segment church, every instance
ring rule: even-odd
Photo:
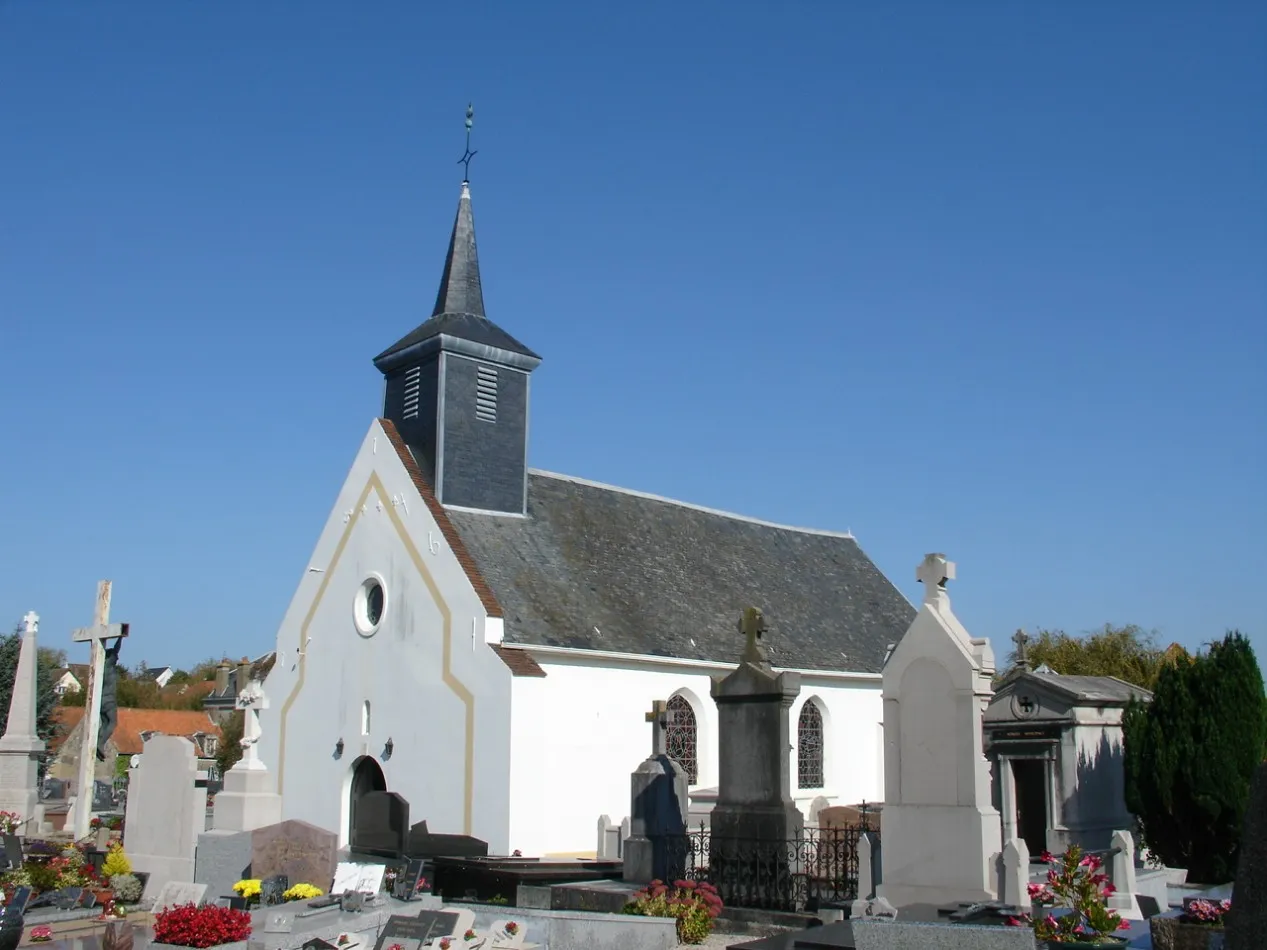
[[[706,800],[718,781],[717,719],[710,684],[734,668],[744,644],[736,623],[749,604],[764,610],[768,653],[776,670],[799,670],[803,686],[791,712],[790,794],[809,819],[824,805],[883,800],[881,664],[916,612],[848,534],[784,526],[529,467],[530,383],[543,358],[488,318],[484,305],[469,183],[463,182],[432,316],[373,359],[385,382],[382,415],[371,421],[277,633],[258,750],[276,779],[283,815],[336,831],[346,846],[357,823],[357,799],[370,791],[395,791],[409,802],[411,822],[426,820],[432,833],[471,834],[488,842],[490,853],[560,856],[594,854],[599,815],[619,821],[629,812],[630,773],[652,749],[646,714],[656,699],[669,703],[668,750],[689,776],[693,799]]]

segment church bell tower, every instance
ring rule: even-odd
[[[468,180],[464,182],[432,317],[375,358],[374,363],[386,379],[383,415],[394,423],[444,505],[511,514],[526,514],[529,376],[542,359],[487,318],[485,313]]]

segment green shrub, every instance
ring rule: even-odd
[[[1238,863],[1241,826],[1254,773],[1267,751],[1267,704],[1262,675],[1248,640],[1234,631],[1203,653],[1162,669],[1150,704],[1131,703],[1124,716],[1126,803],[1138,820],[1142,841],[1152,853],[1167,865],[1187,868],[1191,881],[1213,885],[1231,881]]]
[[[679,880],[671,887],[656,879],[644,889],[634,893],[632,901],[625,905],[623,912],[632,915],[676,918],[676,928],[679,942],[689,944],[701,944],[712,931],[714,918],[722,911],[722,901],[711,883]]]
[[[140,901],[143,890],[143,886],[140,880],[134,875],[130,873],[115,874],[109,878],[111,888],[113,889],[116,900],[125,904],[134,904]]]

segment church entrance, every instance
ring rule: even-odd
[[[1032,858],[1036,859],[1038,855],[1047,850],[1048,811],[1047,802],[1048,793],[1047,762],[1042,759],[1018,759],[1011,760],[1015,781],[1017,813],[1017,834],[1024,840]]]
[[[358,839],[358,830],[367,816],[364,798],[376,792],[385,792],[387,788],[385,776],[377,761],[373,757],[364,756],[354,764],[350,791],[349,812],[349,828],[348,841],[352,842]]]

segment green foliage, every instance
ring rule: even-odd
[[[139,902],[143,891],[143,887],[139,879],[130,872],[111,876],[109,880],[117,901],[127,904],[133,904]]]
[[[57,699],[53,689],[56,678],[55,671],[57,667],[58,651],[40,649],[37,654],[37,735],[46,741],[52,738],[56,728],[52,718]],[[0,636],[0,717],[7,717],[20,650],[22,635],[17,628],[9,636]],[[43,770],[41,763],[41,779]]]
[[[1172,651],[1159,649],[1155,642],[1155,635],[1135,625],[1116,627],[1106,624],[1103,629],[1078,637],[1059,630],[1040,630],[1033,635],[1027,647],[1027,658],[1032,669],[1046,664],[1058,673],[1065,675],[1113,676],[1151,691],[1161,669],[1173,655]],[[1014,650],[1009,659],[1011,665],[1016,662],[1016,654]]]
[[[242,753],[240,742],[243,735],[244,721],[244,712],[236,709],[228,718],[221,723],[221,736],[215,757],[222,774],[226,772],[241,759]]]
[[[1101,859],[1093,855],[1084,855],[1080,848],[1074,844],[1062,856],[1042,855],[1042,860],[1050,866],[1045,883],[1028,885],[1032,902],[1039,910],[1046,905],[1067,908],[1071,911],[1058,917],[1051,914],[1024,914],[1009,921],[1014,925],[1031,925],[1037,940],[1045,943],[1091,943],[1115,936],[1122,923],[1121,916],[1107,908],[1107,900],[1113,891],[1107,875],[1103,872]]]
[[[1162,667],[1151,704],[1132,703],[1124,719],[1126,801],[1139,822],[1142,840],[1149,850],[1167,865],[1188,868],[1190,881],[1219,885],[1232,879],[1237,865],[1241,826],[1254,773],[1267,751],[1267,702],[1262,675],[1249,641],[1238,632],[1231,632],[1220,642],[1211,644],[1206,654]]]
[[[623,909],[623,913],[633,915],[676,918],[676,928],[679,941],[685,944],[701,944],[712,932],[714,920],[722,911],[722,902],[712,884],[690,880],[677,880],[672,887],[659,880],[653,880],[647,887],[634,893]]]
[[[104,877],[112,878],[118,875],[132,874],[132,867],[121,843],[116,842],[110,845],[105,859],[103,863],[101,872]]]

